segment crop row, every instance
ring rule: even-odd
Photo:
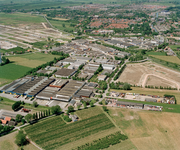
[[[91,143],[87,143],[84,145],[80,146],[73,150],[96,150],[108,148],[110,145],[114,145],[121,142],[121,140],[125,140],[129,138],[127,136],[120,133],[121,132],[117,132],[114,134],[112,134],[105,137],[101,139],[95,140]]]

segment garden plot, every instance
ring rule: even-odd
[[[117,81],[123,82],[127,82],[133,85],[141,86],[144,87],[147,85],[168,87],[174,87],[178,89],[180,88],[180,72],[175,71],[164,67],[151,62],[144,62],[146,63],[131,64],[127,64],[126,68],[125,69]]]

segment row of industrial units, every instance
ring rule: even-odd
[[[90,84],[85,82],[72,80],[70,79],[51,78],[43,77],[39,77],[27,76],[25,77],[14,81],[2,89],[1,88],[1,92],[5,93],[18,95],[30,97],[38,99],[47,100],[54,100],[67,102],[71,101],[73,97],[88,98],[89,98],[94,95],[93,92],[94,88],[94,84]]]

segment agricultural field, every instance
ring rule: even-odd
[[[163,82],[163,86],[166,87],[176,87],[178,90],[180,87],[180,72],[175,71],[164,67],[151,62],[144,62],[146,63],[131,64],[127,64],[126,68],[125,69],[117,81],[123,82],[127,82],[133,85],[135,85],[144,87],[149,84],[148,83],[149,81],[152,85],[153,86],[157,86],[159,87]],[[152,82],[150,81],[155,81],[150,79],[156,77],[156,82]]]
[[[178,57],[174,56],[165,56],[153,55],[149,55],[156,58],[162,60],[173,63],[179,64],[180,66],[180,59]]]
[[[11,63],[9,64],[7,64],[3,66],[0,66],[0,78],[3,79],[14,80],[23,76],[26,72],[30,70],[31,68],[23,66],[18,65]]]
[[[150,150],[154,149],[159,150],[163,149],[164,150],[175,150],[179,149],[180,145],[179,141],[180,131],[180,130],[176,130],[179,128],[180,122],[180,114],[173,113],[159,112],[154,112],[137,110],[125,109],[111,107],[107,108],[110,110],[110,115],[116,123],[127,135],[132,142],[138,150]]]
[[[58,55],[54,55],[41,53],[32,53],[30,54],[26,54],[20,55],[10,56],[8,57],[10,61],[11,61],[15,64],[17,64],[22,66],[31,67],[29,68],[34,68],[45,63],[53,60],[55,56],[56,58],[60,57]]]
[[[58,147],[62,146],[71,142],[77,141],[78,140],[89,136],[102,131],[109,129],[114,128],[114,126],[112,122],[108,119],[104,113],[98,115],[82,120],[70,124],[66,124],[62,119],[61,116],[57,116],[46,119],[40,122],[25,128],[25,131],[27,134],[33,141],[44,149],[48,150],[49,149],[58,149]]]
[[[124,93],[135,93],[140,94],[153,95],[151,94],[155,95],[164,96],[166,94],[170,95],[174,95],[176,97],[177,103],[178,104],[180,104],[180,92],[176,90],[169,90],[153,89],[145,88],[135,87],[131,87],[132,90],[128,91],[124,90],[116,90],[112,89],[111,91],[114,91]]]
[[[19,148],[15,143],[15,137],[18,132],[17,130],[16,132],[14,132],[5,136],[1,137],[0,138],[0,149],[3,150],[19,150]],[[24,146],[23,147],[24,150],[38,150],[38,148],[37,148],[33,145],[29,143],[30,144],[28,144]]]

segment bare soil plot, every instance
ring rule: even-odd
[[[153,86],[157,86],[161,85],[162,87],[161,83],[165,81],[166,82],[162,84],[169,85],[172,87],[175,86],[178,88],[180,87],[180,72],[175,71],[164,67],[151,62],[144,62],[146,63],[128,64],[127,65],[127,66],[117,81],[123,82],[127,82],[133,85],[136,85],[145,87],[146,84],[148,80],[149,75],[154,76],[161,78],[155,82],[153,82]]]
[[[139,111],[126,109],[115,108],[109,107],[110,111],[110,114],[113,119],[123,130],[128,136],[132,143],[136,146],[138,150],[150,150],[154,149],[159,150],[166,150],[172,149],[170,150],[175,150],[179,149],[180,145],[179,140],[180,132],[179,128],[180,124],[180,114],[160,112]],[[132,118],[130,119],[127,118]]]
[[[0,149],[3,150],[19,150],[19,148],[15,143],[15,137],[18,132],[17,130],[16,132],[14,132],[10,134],[6,135],[2,137],[0,137]],[[31,144],[27,144],[26,146],[23,146],[24,150],[38,150],[35,146]]]
[[[70,19],[60,18],[51,18],[53,19],[66,21]]]
[[[149,84],[151,86],[152,85],[160,87],[160,86],[165,87],[169,87],[176,88],[177,86],[173,83],[158,77],[151,75],[149,75],[146,83],[147,87]]]

